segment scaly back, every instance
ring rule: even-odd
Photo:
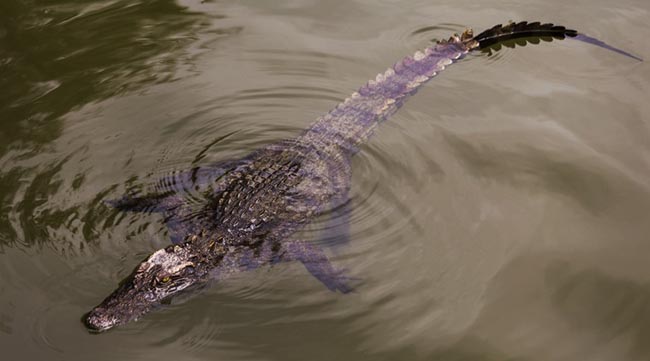
[[[469,29],[461,37],[455,36],[446,41],[438,43],[403,59],[384,72],[377,75],[375,79],[370,81],[328,113],[322,116],[303,133],[301,140],[323,147],[339,147],[350,153],[355,153],[359,145],[367,141],[381,121],[385,120],[391,115],[423,84],[435,76],[449,65],[478,46],[477,42],[472,40],[472,33]]]

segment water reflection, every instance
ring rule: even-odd
[[[174,81],[183,67],[189,67],[200,51],[196,43],[201,34],[208,31],[210,44],[222,36],[236,34],[241,28],[216,28],[211,21],[221,19],[221,15],[194,12],[172,0],[89,2],[85,1],[29,2],[11,0],[0,3],[0,86],[3,90],[0,94],[0,161],[3,165],[0,175],[0,208],[9,216],[0,218],[0,243],[5,245],[17,242],[27,245],[53,240],[52,231],[64,227],[73,232],[81,231],[87,241],[96,240],[95,221],[104,213],[94,208],[108,190],[100,192],[90,204],[62,205],[54,206],[51,201],[55,195],[80,189],[87,177],[83,171],[74,175],[72,179],[61,179],[61,172],[67,161],[78,161],[78,155],[89,151],[87,145],[64,157],[37,161],[30,159],[47,149],[49,143],[62,135],[64,115],[88,103],[129,93],[148,85]],[[191,43],[197,48],[187,49]]]
[[[3,90],[0,97],[0,156],[13,149],[28,153],[38,152],[50,141],[60,136],[62,129],[61,116],[83,104],[132,91],[146,84],[171,81],[177,66],[188,63],[194,54],[187,53],[186,46],[197,40],[198,34],[209,25],[201,14],[193,13],[172,0],[89,2],[81,0],[69,0],[55,2],[31,2],[8,0],[0,3],[0,86]]]

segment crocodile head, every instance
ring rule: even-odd
[[[99,305],[92,310],[84,317],[85,324],[91,331],[98,332],[104,331],[116,326],[135,320],[170,299],[175,295],[191,287],[203,285],[207,280],[196,260],[197,256],[190,244],[169,246],[153,253],[138,266],[125,280],[121,282],[120,286]]]

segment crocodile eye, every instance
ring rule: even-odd
[[[163,283],[167,283],[172,280],[171,279],[169,276],[168,276],[166,276],[162,278],[161,281]]]

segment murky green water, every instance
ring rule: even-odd
[[[298,264],[280,265],[243,274],[134,323],[101,335],[88,334],[79,319],[106,296],[148,253],[169,243],[159,216],[118,213],[101,203],[131,188],[149,184],[165,174],[222,159],[231,159],[276,140],[291,137],[370,78],[407,54],[471,25],[478,30],[509,20],[543,20],[569,26],[650,59],[650,4],[645,0],[601,1],[370,1],[159,1],[3,0],[0,4],[0,343],[3,360],[169,360],[649,360],[650,348],[650,66],[586,44],[564,41],[469,57],[437,77],[388,122],[354,160],[351,243],[329,254],[356,279],[356,292],[346,295],[328,292]]]

